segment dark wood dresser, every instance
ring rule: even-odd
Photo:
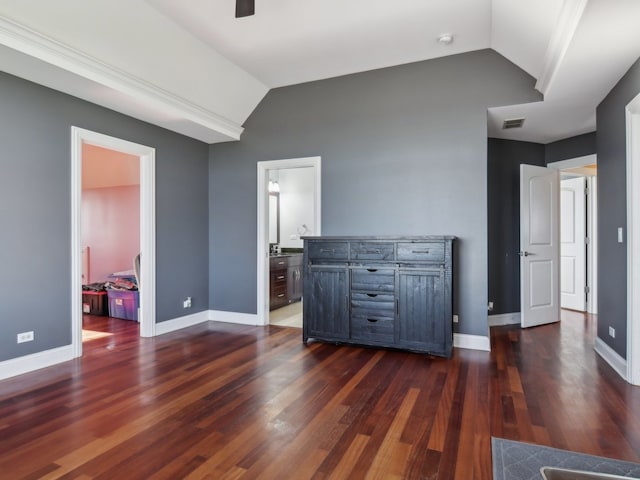
[[[303,342],[313,340],[396,348],[450,357],[453,343],[452,322],[452,300],[453,236],[421,236],[413,237],[304,237],[304,287]]]

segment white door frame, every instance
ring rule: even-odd
[[[587,264],[587,283],[590,289],[587,299],[587,313],[597,314],[597,296],[598,292],[597,273],[597,183],[592,176],[587,176],[587,187],[589,191],[589,195],[587,201],[587,232],[590,242],[587,246],[587,255],[588,259]],[[593,165],[597,165],[597,154],[591,154],[566,160],[548,163],[548,167],[560,170],[573,169]]]
[[[590,176],[586,178],[589,194],[587,200],[587,234],[589,238],[589,243],[587,247],[588,262],[587,269],[587,281],[590,291],[587,300],[587,312],[591,314],[598,314],[598,283],[597,279],[598,263],[598,237],[597,233],[598,217],[597,201],[598,196],[597,177]]]
[[[155,271],[156,254],[155,247],[155,149],[149,147],[77,127],[71,126],[71,299],[72,345],[74,358],[82,356],[82,287],[81,283],[82,267],[81,222],[82,182],[82,144],[89,144],[134,155],[140,157],[140,243],[142,255],[140,277],[140,283],[145,286],[140,291],[140,336],[151,337],[155,335],[156,314],[155,309],[156,278]]]
[[[269,264],[268,231],[268,171],[272,170],[309,167],[314,168],[314,219],[313,236],[321,236],[321,157],[310,157],[257,162],[257,325],[267,325],[269,320]]]
[[[640,255],[636,252],[640,252],[640,189],[640,93],[626,107],[626,121],[627,157],[626,161],[627,183],[627,311],[627,381],[634,385],[640,385]]]

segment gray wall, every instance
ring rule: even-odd
[[[640,91],[640,59],[630,69],[597,108],[598,204],[598,288],[598,336],[624,358],[626,358],[627,327],[626,318],[626,284],[627,266],[626,243],[617,243],[617,227],[626,227],[626,130],[625,107]],[[616,329],[616,338],[612,339],[608,334],[609,325]]]
[[[208,146],[199,142],[0,72],[0,144],[2,148],[0,159],[0,264],[2,268],[0,279],[0,361],[71,344],[70,267],[70,127],[74,125],[156,148],[157,230],[157,320],[161,321],[208,309],[208,213],[207,196]],[[35,342],[16,345],[17,332],[35,331]],[[183,311],[181,299],[187,295],[194,297],[194,309]]]
[[[516,254],[520,249],[520,164],[545,166],[545,145],[536,143],[489,138],[488,147],[487,175],[488,193],[488,241],[489,277],[488,284],[489,300],[495,304],[491,315],[520,312],[520,257]]]
[[[596,132],[584,134],[549,143],[545,145],[545,160],[547,164],[558,161],[580,157],[596,153]]]
[[[487,268],[487,107],[536,101],[542,97],[534,89],[534,79],[490,49],[475,52],[272,90],[248,119],[240,143],[212,145],[210,151],[210,233],[211,243],[210,308],[219,310],[250,313],[256,313],[256,161],[320,155],[322,159],[322,232],[326,235],[448,234],[459,236],[456,260],[455,308],[460,317],[459,332],[486,336]]]

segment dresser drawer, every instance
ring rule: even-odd
[[[394,244],[382,242],[378,243],[372,242],[351,242],[350,248],[351,256],[351,260],[393,260],[394,256]]]
[[[272,270],[286,269],[288,265],[288,257],[284,256],[272,256],[274,257],[270,257],[270,270],[274,271]]]
[[[285,270],[279,270],[277,271],[272,271],[270,274],[270,284],[273,285],[284,285],[286,289],[287,281],[287,271]]]
[[[370,316],[352,316],[351,321],[351,339],[356,341],[369,342],[393,342],[394,338],[394,318]]]
[[[354,290],[373,293],[380,292],[395,292],[395,270],[387,268],[353,268],[351,275],[351,288]]]
[[[397,250],[397,261],[413,261],[436,262],[444,262],[444,243],[432,242],[414,242],[410,243],[398,243]]]
[[[362,309],[375,311],[379,310],[393,313],[395,305],[395,296],[394,294],[360,293],[354,292],[351,295],[351,303],[352,309]]]
[[[308,247],[308,257],[310,261],[319,260],[348,260],[349,252],[349,243],[345,241],[346,242],[309,242]]]
[[[280,298],[284,298],[286,295],[287,291],[286,284],[284,285],[276,285],[271,288],[271,291],[273,295]]]

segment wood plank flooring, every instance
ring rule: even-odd
[[[320,344],[302,345],[300,329],[273,326],[260,328],[212,322],[151,339],[138,338],[137,323],[87,316],[86,327],[95,332],[112,330],[85,343],[85,356],[77,360],[0,382],[0,478],[5,479],[407,479],[490,479],[492,471],[490,441],[491,435],[631,461],[640,461],[640,388],[627,385],[593,351],[595,319],[573,312],[563,312],[563,322],[523,331],[516,327],[492,328],[492,353],[457,349],[450,360],[402,352]]]

